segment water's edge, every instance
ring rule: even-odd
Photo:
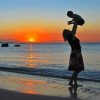
[[[69,71],[63,70],[53,69],[39,68],[12,68],[4,67],[0,67],[0,71],[12,72],[17,73],[23,74],[34,75],[40,76],[51,77],[56,78],[69,79],[71,74],[72,73],[67,72]],[[90,77],[89,78],[89,74],[90,74],[92,73],[83,72],[83,74],[79,76],[79,78],[78,79],[82,81],[84,80],[85,81],[91,81],[96,82],[100,82],[100,78],[96,78],[92,78],[92,76],[95,77],[93,75]],[[91,72],[93,73],[100,74],[100,72],[96,73],[98,72]]]

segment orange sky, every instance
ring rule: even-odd
[[[1,41],[4,40],[2,41],[19,42],[33,42],[37,43],[38,41],[38,43],[59,42],[63,42],[62,33],[63,29],[66,28],[70,29],[71,31],[72,25],[70,26],[68,26],[67,23],[64,24],[61,22],[62,25],[61,25],[56,22],[55,23],[53,22],[49,22],[41,21],[41,23],[37,22],[36,24],[36,22],[33,24],[22,22],[20,24],[18,23],[14,23],[9,25],[9,23],[7,26],[7,24],[1,27],[2,29],[0,31],[0,37]],[[83,42],[100,42],[100,29],[98,27],[90,25],[87,22],[84,26],[80,26],[78,27],[76,36]],[[30,41],[31,38],[31,40],[33,39],[34,41]]]
[[[71,9],[71,10],[77,14],[77,13],[83,17],[86,23],[82,26],[79,26],[76,34],[82,42],[100,42],[100,27],[99,29],[100,24],[99,17],[100,19],[100,14],[98,13],[100,8],[100,6],[97,4],[100,4],[99,0],[92,0],[90,4],[90,1],[84,0],[81,2],[76,2],[73,0],[34,0],[24,0],[26,1],[20,0],[9,0],[5,0],[1,2],[0,3],[0,42],[33,42],[37,43],[60,42],[64,42],[62,36],[62,30],[66,28],[71,30],[72,26],[68,26],[67,23],[67,21],[72,20],[66,16],[67,11]],[[55,5],[56,2],[56,7]]]

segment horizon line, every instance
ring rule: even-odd
[[[0,42],[1,43],[9,43],[22,44],[59,44],[68,43],[66,42]],[[95,43],[100,43],[100,42],[79,42],[82,43],[92,43],[90,44]]]

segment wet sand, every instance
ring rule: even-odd
[[[19,75],[17,74],[13,74],[12,76],[11,72],[9,75],[5,73],[4,74],[0,76],[0,100],[99,100],[100,96],[100,83],[84,81],[80,81],[78,82],[84,86],[76,87],[71,87],[66,84],[68,84],[68,80],[51,78],[47,78],[38,76],[32,76],[28,77],[24,75],[17,76]]]
[[[13,91],[4,90],[0,89],[0,100],[66,100],[66,98],[62,97],[50,96],[36,95],[28,94],[15,92]]]

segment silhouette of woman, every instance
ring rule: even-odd
[[[77,82],[77,78],[80,71],[81,72],[83,69],[84,71],[84,65],[83,58],[81,52],[80,40],[75,36],[77,28],[77,26],[78,25],[74,24],[73,25],[72,31],[68,30],[69,29],[64,29],[63,31],[63,35],[64,41],[68,41],[69,44],[71,48],[71,52],[70,57],[68,70],[71,71],[73,71],[73,73],[68,84],[68,85],[72,86],[75,85],[73,86],[78,86]]]

